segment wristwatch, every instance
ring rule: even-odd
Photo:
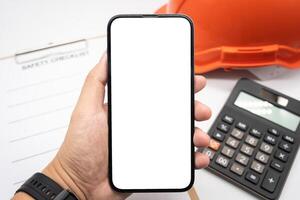
[[[52,179],[41,173],[36,173],[26,181],[16,192],[22,192],[26,193],[31,196],[37,200],[78,200],[78,199],[70,190],[66,189],[64,189],[54,181]]]

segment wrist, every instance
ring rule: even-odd
[[[65,168],[64,168],[59,160],[56,156],[48,165],[42,172],[42,173],[50,178],[54,181],[64,189],[68,189],[68,190],[72,191],[79,200],[87,200],[87,199],[83,190],[78,183],[75,182],[74,178],[70,172],[67,172]]]

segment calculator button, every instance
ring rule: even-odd
[[[282,142],[284,141],[280,142],[279,147],[281,149],[289,153],[290,151],[291,153],[292,148],[291,144],[290,144],[286,142]]]
[[[246,143],[251,145],[252,146],[256,146],[258,142],[258,139],[255,138],[249,135],[248,135],[245,140]]]
[[[286,135],[284,135],[283,138],[284,140],[289,142],[293,144],[294,142],[294,138],[290,136]]]
[[[231,125],[232,123],[233,125],[234,119],[234,118],[228,115],[225,115],[222,120],[227,123]]]
[[[228,137],[227,142],[226,140],[226,144],[234,148],[237,148],[239,144],[239,141],[231,137]]]
[[[277,151],[275,155],[276,158],[284,162],[286,162],[288,159],[288,155],[282,151]]]
[[[249,161],[249,157],[246,156],[240,153],[237,154],[239,155],[237,155],[235,160],[241,164],[245,166],[247,165]]]
[[[258,151],[255,157],[255,159],[256,159],[261,162],[265,164],[268,162],[269,158],[269,156],[259,151],[259,153]]]
[[[240,151],[249,156],[251,156],[253,153],[254,149],[251,147],[245,144],[243,144]]]
[[[262,133],[256,129],[254,128],[253,127],[250,131],[250,133],[251,135],[256,137],[259,138],[262,136]]]
[[[274,192],[278,182],[280,178],[280,175],[274,171],[270,170],[269,170],[264,179],[262,184],[262,188],[272,193],[273,192]]]
[[[210,139],[209,146],[207,146],[216,151],[219,149],[220,145],[220,143],[212,139]]]
[[[222,123],[220,123],[217,128],[225,133],[227,133],[229,130],[230,126],[226,124]]]
[[[261,174],[262,173],[264,169],[264,165],[256,161],[253,161],[251,165],[251,169],[252,169],[257,172]]]
[[[246,180],[247,180],[255,184],[257,184],[259,180],[259,176],[250,171],[246,174],[246,178],[245,176]]]
[[[233,154],[234,154],[235,150],[229,147],[225,146],[224,146],[221,152],[222,154],[230,158],[232,158]]]
[[[229,159],[226,158],[226,157],[219,155],[216,160],[216,163],[220,165],[225,168],[227,167],[229,163]]]
[[[266,134],[264,138],[264,142],[265,141],[270,144],[275,145],[277,141],[277,140],[273,135],[267,134]]]
[[[267,130],[269,131],[268,132],[276,136],[279,136],[280,135],[277,129],[271,128]]]
[[[243,131],[246,131],[248,127],[245,123],[241,122],[238,122],[236,125],[236,127]]]
[[[207,155],[210,159],[211,160],[212,160],[215,154],[215,151],[209,148],[204,148],[206,149],[203,149],[202,153]]]
[[[238,129],[234,128],[231,133],[231,135],[240,140],[242,139],[245,133]]]
[[[282,163],[278,161],[274,160],[273,162],[272,160],[271,166],[272,168],[280,172],[282,172],[284,168],[283,163]]]
[[[263,142],[260,147],[260,150],[268,154],[271,154],[273,150],[273,146],[264,142]]]
[[[236,174],[241,176],[242,175],[244,171],[244,167],[236,163],[233,163],[233,164],[230,169],[230,170]]]
[[[218,131],[217,131],[213,133],[212,137],[217,140],[222,142],[224,139],[225,135],[222,133]]]

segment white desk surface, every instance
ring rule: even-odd
[[[125,1],[119,0],[89,0],[61,1],[57,0],[45,1],[31,0],[27,1],[7,0],[0,1],[0,24],[1,28],[0,35],[0,58],[11,55],[22,50],[37,47],[51,43],[56,43],[62,41],[70,41],[98,35],[105,34],[106,30],[106,22],[112,15],[122,13],[150,13],[164,3],[166,0],[155,1],[143,0],[131,0]],[[218,71],[207,74],[208,82],[207,87],[201,92],[196,95],[197,99],[208,105],[212,108],[213,114],[212,118],[208,121],[199,123],[196,125],[207,131],[217,115],[237,80],[241,77],[247,77],[254,78],[251,74],[245,71],[236,71],[228,72]],[[204,170],[196,171],[195,187],[201,200],[218,199],[227,200],[236,199],[257,199],[218,177]],[[300,100],[300,89],[299,85],[300,75],[300,70],[290,72],[271,80],[261,81],[261,83]],[[280,199],[291,200],[297,195],[298,184],[300,181],[300,155],[298,154]],[[186,193],[161,193],[159,194],[135,194],[130,197],[131,200],[140,199],[150,200],[153,199],[188,199]]]

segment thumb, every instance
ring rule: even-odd
[[[82,113],[92,114],[100,111],[103,110],[105,91],[105,87],[107,80],[107,55],[105,52],[98,64],[91,70],[87,76],[81,91],[81,93],[75,109],[77,112]]]

